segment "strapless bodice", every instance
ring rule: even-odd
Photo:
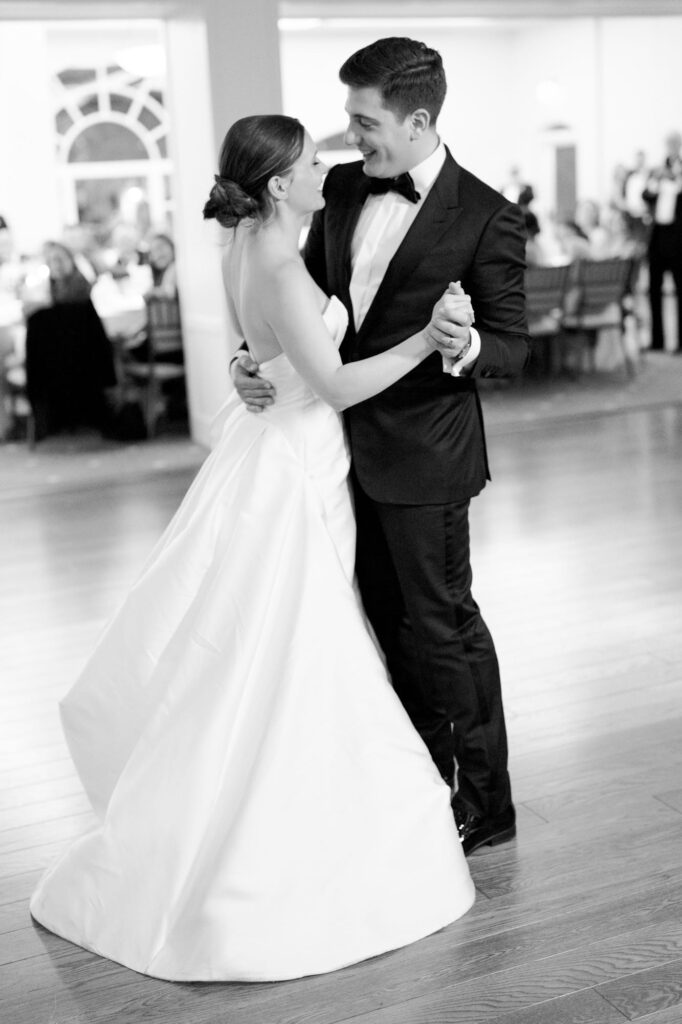
[[[309,387],[289,361],[285,353],[281,352],[276,356],[259,364],[259,375],[273,384],[277,390],[277,405],[289,404],[293,401],[317,399]],[[324,321],[337,348],[340,346],[348,326],[348,312],[339,298],[331,295],[323,314]]]

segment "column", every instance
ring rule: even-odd
[[[192,436],[201,443],[209,444],[211,420],[228,395],[231,387],[228,371],[229,357],[239,342],[229,326],[220,270],[221,255],[227,234],[214,222],[203,222],[201,212],[217,170],[218,151],[227,128],[236,119],[247,114],[282,112],[276,0],[203,0],[166,21],[168,81],[176,211],[174,229],[176,240]]]

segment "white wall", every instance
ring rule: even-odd
[[[0,25],[0,138],[2,151],[0,157],[0,213],[5,217],[22,252],[38,251],[46,239],[60,236],[62,227],[59,214],[54,134],[54,114],[49,86],[50,73],[45,29],[39,24],[5,22]]]
[[[558,134],[551,130],[553,125],[562,124],[567,126],[561,141],[575,144],[577,152],[577,196],[594,197],[598,190],[600,153],[601,149],[599,123],[601,104],[599,97],[598,25],[591,19],[564,19],[518,29],[513,40],[514,68],[510,86],[515,92],[518,161],[535,186],[538,211],[546,213],[555,209],[554,150]]]
[[[673,129],[682,131],[682,17],[660,17],[656,18],[621,18],[605,21],[603,34],[604,98],[604,161],[607,169],[620,162],[630,164],[634,150],[641,148],[645,150],[651,162],[658,162],[663,156],[662,139]]]

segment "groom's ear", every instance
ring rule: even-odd
[[[424,108],[419,108],[410,114],[408,118],[410,126],[410,131],[412,140],[416,140],[430,127],[431,119],[429,112]]]

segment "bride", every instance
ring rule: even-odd
[[[385,353],[343,366],[337,351],[348,322],[343,303],[321,293],[304,268],[296,246],[305,217],[325,204],[321,191],[324,171],[309,136],[297,120],[275,115],[245,118],[231,126],[221,150],[220,171],[203,214],[233,230],[223,258],[225,288],[233,324],[277,389],[277,402],[256,417],[234,395],[218,416],[219,439],[122,606],[107,627],[81,676],[60,706],[71,755],[100,822],[46,872],[31,900],[31,914],[45,927],[72,942],[152,977],[182,981],[279,980],[330,971],[413,942],[449,924],[469,910],[475,894],[452,815],[449,792],[395,694],[359,602],[353,578],[354,524],[348,481],[349,459],[338,411],[382,391],[420,363],[449,329],[441,302],[427,328]]]

